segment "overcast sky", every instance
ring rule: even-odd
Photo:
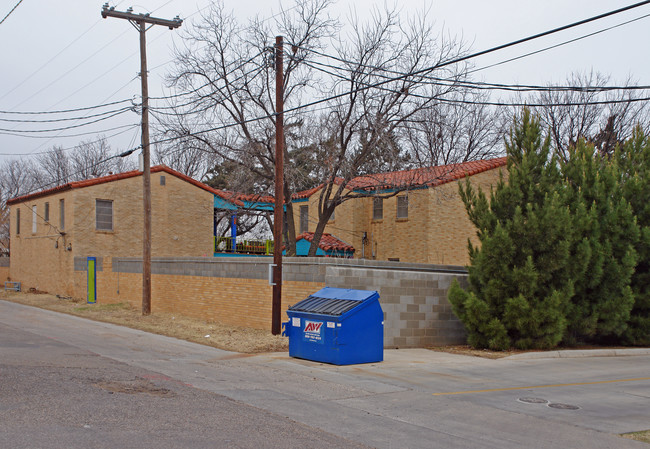
[[[51,116],[20,116],[3,112],[50,111],[91,106],[138,96],[140,92],[139,72],[139,44],[137,31],[125,20],[101,18],[102,1],[82,0],[50,1],[24,0],[0,26],[0,43],[3,62],[0,89],[0,119],[43,119]],[[634,0],[546,0],[542,2],[526,0],[397,0],[396,4],[405,16],[430,6],[430,15],[438,26],[470,43],[473,53],[634,3]],[[650,85],[650,16],[546,52],[477,72],[474,79],[495,83],[562,84],[570,72],[595,70],[612,76],[612,84],[620,83],[629,76],[642,85]],[[32,157],[55,146],[69,148],[83,140],[92,140],[104,134],[114,149],[124,150],[139,145],[140,137],[138,126],[108,130],[115,127],[139,124],[139,116],[131,112],[90,126],[63,131],[23,134],[19,137],[0,130],[0,160],[13,157]],[[153,16],[170,19],[177,15],[186,20],[181,29],[172,31],[158,25],[147,32],[150,96],[167,95],[163,80],[173,58],[173,45],[181,43],[182,30],[198,19],[209,0],[138,0],[137,4],[118,0],[109,3],[122,11],[133,5],[135,12],[151,12]],[[567,31],[475,59],[475,67],[482,67],[563,42],[650,14],[650,4]],[[280,2],[273,0],[225,0],[226,8],[234,10],[243,21],[251,14],[270,16],[279,11]],[[353,8],[362,19],[372,7],[384,3],[367,0],[339,0],[331,13],[345,18]],[[24,125],[0,120],[2,130],[35,130],[74,125],[74,121]],[[3,0],[0,4],[0,20],[17,4],[19,0]],[[285,7],[293,6],[293,1],[283,1]],[[90,133],[81,137],[70,134]]]

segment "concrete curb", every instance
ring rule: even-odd
[[[571,358],[594,357],[609,357],[632,356],[641,356],[650,355],[650,348],[626,348],[622,349],[605,349],[583,350],[566,350],[554,351],[532,352],[518,354],[502,358],[504,360],[538,359],[553,358]]]

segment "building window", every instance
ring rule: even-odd
[[[383,219],[383,198],[373,198],[373,220],[379,220]]]
[[[113,230],[113,200],[104,200],[96,199],[96,230],[109,231]]]
[[[65,204],[64,199],[59,200],[60,206],[60,229],[62,232],[65,228]]]
[[[408,197],[407,195],[397,196],[397,218],[400,219],[408,218]]]
[[[16,210],[16,234],[19,235],[20,235],[20,210],[18,207]]]
[[[335,209],[330,216],[328,221],[335,221]]]
[[[49,206],[49,202],[47,202],[45,203],[44,212],[44,220],[45,222],[49,222],[49,213],[50,209]]]
[[[32,207],[32,233],[36,233],[37,231],[37,206],[35,205],[33,206]]]
[[[300,206],[300,220],[299,233],[301,234],[305,232],[308,232],[308,223],[309,219],[308,214],[309,206],[305,205],[304,206]]]
[[[160,184],[161,186],[165,186],[166,184],[166,180],[164,175],[161,175],[160,178]]]

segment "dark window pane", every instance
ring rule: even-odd
[[[96,230],[113,230],[113,202],[109,200],[96,200]]]

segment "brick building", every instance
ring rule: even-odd
[[[31,288],[69,296],[86,297],[86,279],[82,276],[74,276],[89,257],[97,257],[100,271],[103,262],[116,257],[141,257],[143,233],[143,202],[142,171],[131,171],[67,184],[43,191],[9,200],[11,227],[11,249],[10,278],[22,281],[23,289]],[[152,221],[152,257],[200,257],[213,255],[213,212],[215,202],[223,193],[164,166],[151,167]]]
[[[286,258],[284,265],[282,310],[326,285],[379,290],[385,314],[385,343],[387,347],[461,343],[465,340],[462,325],[453,315],[445,295],[453,277],[465,279],[463,268],[448,266],[467,264],[467,239],[476,237],[459,196],[457,181],[468,175],[474,185],[488,191],[497,181],[506,162],[504,158],[415,171],[388,173],[355,179],[351,187],[360,191],[387,193],[401,183],[409,188],[379,202],[371,197],[349,200],[337,208],[325,231],[332,236],[320,245],[323,251],[342,250],[360,260],[313,258]],[[77,298],[86,298],[89,285],[88,258],[95,258],[96,298],[101,303],[127,302],[138,306],[142,297],[142,172],[135,171],[67,184],[10,200],[11,238],[10,278],[22,283],[23,291],[31,288]],[[268,260],[253,257],[215,258],[214,210],[236,211],[247,208],[272,210],[273,198],[227,193],[210,187],[166,167],[152,167],[152,309],[248,327],[269,329],[271,312],[271,287],[268,283]],[[297,231],[302,220],[307,232],[315,230],[319,188],[294,196]],[[309,240],[309,234],[303,234],[301,241]]]
[[[360,258],[418,263],[465,266],[469,263],[467,244],[468,237],[477,243],[475,227],[469,220],[463,203],[459,195],[457,182],[468,176],[474,187],[489,192],[491,186],[496,184],[502,170],[505,174],[506,157],[488,160],[474,161],[450,165],[356,177],[348,185],[352,191],[368,194],[393,195],[386,198],[368,197],[347,200],[335,209],[335,213],[324,230],[354,247],[354,258]],[[321,188],[315,188],[295,195],[293,202],[296,229],[297,233],[314,232],[318,221],[318,205]]]

